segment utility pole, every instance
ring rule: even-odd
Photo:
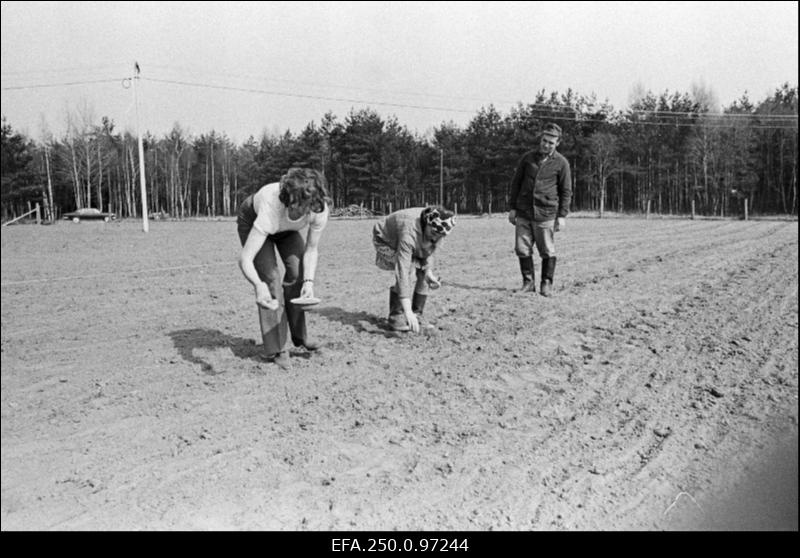
[[[48,139],[45,138],[44,150],[48,184],[48,189],[47,202],[45,210],[46,217],[50,223],[55,222],[55,212],[53,200],[54,200],[50,165],[49,160],[49,150],[47,144]]]
[[[147,233],[149,230],[145,173],[143,142],[140,128],[139,117],[137,89],[137,82],[138,84],[140,69],[137,61],[134,65],[135,76],[134,74],[133,87],[138,143],[139,165],[141,193],[142,207],[142,224],[143,232]]]
[[[443,148],[440,148],[440,182],[439,201],[439,205],[443,207],[444,206],[443,189]]]

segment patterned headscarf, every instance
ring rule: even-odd
[[[455,224],[455,220],[454,216],[443,219],[439,210],[435,207],[426,207],[421,214],[422,221],[424,222],[426,227],[430,227],[434,231],[440,234],[446,235],[451,232]]]

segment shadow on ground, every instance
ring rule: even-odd
[[[198,328],[173,331],[168,334],[181,357],[188,362],[198,365],[204,373],[211,375],[218,374],[210,363],[195,354],[196,349],[214,350],[227,348],[237,357],[241,359],[248,359],[258,362],[263,362],[261,346],[256,344],[253,340],[229,335],[218,330]]]
[[[381,335],[385,337],[397,337],[401,334],[390,329],[386,319],[363,311],[354,312],[338,307],[325,307],[312,310],[315,314],[322,315],[325,319],[338,322],[344,325],[351,326],[357,331]]]

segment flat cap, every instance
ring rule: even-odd
[[[547,123],[544,127],[542,134],[550,135],[559,138],[561,137],[562,133],[561,127],[554,123]]]

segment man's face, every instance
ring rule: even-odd
[[[544,155],[551,155],[559,143],[559,139],[554,136],[547,134],[542,134],[540,142],[540,153]]]

